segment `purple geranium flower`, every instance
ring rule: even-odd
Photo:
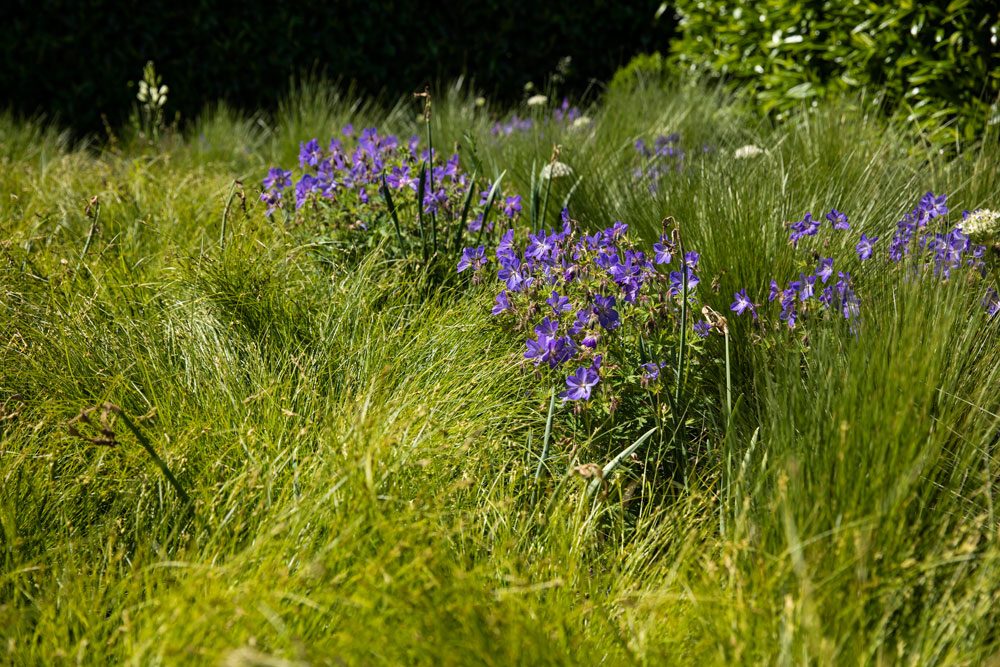
[[[558,330],[558,320],[553,320],[546,316],[543,318],[542,322],[535,326],[534,331],[539,336],[546,335],[544,336],[554,337]]]
[[[595,295],[594,300],[594,311],[598,318],[599,324],[605,329],[609,331],[613,330],[620,326],[621,322],[619,314],[615,309],[616,304],[616,300],[614,296]]]
[[[314,167],[319,163],[322,158],[322,153],[318,142],[315,138],[300,144],[300,149],[299,158],[300,166],[304,169],[308,166]]]
[[[511,196],[506,198],[503,211],[507,217],[512,219],[522,210],[521,199],[520,195]]]
[[[685,273],[687,280],[687,290],[690,291],[699,284],[700,280],[693,272],[689,266],[684,266],[684,274],[678,271],[674,271],[669,274],[669,278],[671,285],[671,293],[675,295],[680,295],[684,290],[684,285]]]
[[[862,261],[868,260],[872,256],[874,248],[874,243],[877,241],[879,237],[868,238],[863,232],[856,246],[856,250],[859,258]]]
[[[279,192],[292,186],[292,171],[284,170],[279,167],[274,167],[269,170],[268,174],[263,181],[263,188],[268,191],[272,191]]]
[[[927,192],[920,201],[919,208],[923,210],[929,219],[947,214],[949,210],[946,204],[947,195],[936,196],[931,192]]]
[[[437,191],[424,193],[424,209],[426,213],[437,213],[448,201],[448,196],[446,192],[443,188],[439,188]]]
[[[741,315],[748,310],[749,310],[754,320],[757,320],[757,314],[755,306],[749,298],[745,289],[741,289],[734,294],[735,301],[731,304],[730,309],[738,315]]]
[[[660,371],[660,366],[655,362],[648,362],[641,365],[643,372],[643,383],[646,384],[656,381],[659,377]]]
[[[498,294],[495,300],[495,304],[491,312],[492,315],[498,315],[510,309],[511,307],[507,291],[505,290]]]
[[[770,282],[770,290],[768,298],[768,302],[773,302],[778,296],[781,292],[780,287],[776,281],[772,279]]]
[[[673,247],[666,236],[661,236],[659,243],[654,244],[653,248],[654,252],[654,264],[669,264],[672,260]]]
[[[987,312],[988,317],[993,318],[1000,312],[1000,295],[995,288],[990,287],[981,303]]]
[[[847,216],[836,209],[832,209],[825,217],[830,221],[835,230],[848,230],[850,227]]]
[[[561,313],[572,311],[572,305],[571,305],[568,297],[561,296],[554,290],[546,302],[550,305],[557,316]]]
[[[479,270],[486,264],[485,255],[485,249],[483,245],[476,248],[464,248],[462,254],[457,266],[457,272],[461,273],[467,269],[471,268],[475,271]]]
[[[588,400],[591,396],[592,390],[599,382],[599,372],[592,366],[590,367],[580,367],[566,379],[566,383],[567,389],[558,395],[565,400]]]
[[[834,261],[833,258],[825,258],[820,260],[817,270],[815,275],[825,284],[832,276],[833,272],[833,265]]]

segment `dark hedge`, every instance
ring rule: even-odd
[[[170,90],[168,113],[191,117],[207,104],[221,99],[244,109],[271,108],[289,88],[292,77],[306,73],[357,84],[360,92],[399,95],[414,91],[430,81],[446,81],[468,72],[483,91],[509,103],[522,95],[525,82],[542,83],[563,57],[571,56],[571,68],[562,89],[580,94],[592,80],[606,80],[635,53],[667,48],[674,29],[670,16],[653,21],[660,1],[503,2],[496,0],[457,3],[339,0],[318,3],[245,0],[241,3],[83,0],[15,0],[0,11],[7,34],[0,47],[0,105],[27,114],[41,112],[78,131],[99,131],[103,112],[114,126],[126,120],[136,92],[126,86],[140,77],[143,64],[152,59]]]

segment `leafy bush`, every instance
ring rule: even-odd
[[[669,70],[668,59],[664,58],[660,52],[638,54],[631,59],[628,64],[618,70],[614,75],[609,85],[611,90],[624,90],[651,85],[655,85],[664,81],[667,77]]]
[[[244,108],[271,107],[286,90],[290,77],[307,72],[357,83],[361,92],[397,95],[413,92],[429,81],[445,81],[467,73],[485,93],[509,102],[520,97],[527,82],[542,83],[568,55],[570,68],[560,74],[565,92],[580,93],[596,79],[606,79],[635,52],[665,48],[674,28],[669,21],[650,22],[658,2],[612,3],[596,0],[573,3],[510,3],[493,0],[469,4],[460,11],[395,0],[375,4],[354,0],[314,3],[241,2],[231,6],[207,1],[181,4],[152,0],[122,11],[118,3],[96,0],[82,2],[16,0],[4,26],[19,38],[0,45],[0,85],[14,110],[58,114],[61,122],[80,130],[100,130],[102,112],[114,126],[125,120],[135,93],[126,86],[151,59],[171,86],[171,106],[185,117],[193,117],[207,104],[221,99]]]
[[[748,94],[758,109],[780,116],[792,108],[832,94],[866,89],[875,93],[872,101],[913,122],[934,141],[972,140],[988,121],[998,122],[997,100],[1000,95],[1000,17],[993,3],[964,0],[888,3],[819,0],[795,1],[774,0],[760,1],[680,0],[676,3],[682,35],[672,46],[674,60],[680,67],[696,74],[723,77],[735,83],[750,83]]]

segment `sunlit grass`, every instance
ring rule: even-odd
[[[629,488],[640,476],[625,462],[596,504],[571,466],[572,443],[554,437],[540,488],[535,483],[549,400],[519,368],[521,343],[491,326],[487,290],[423,285],[408,267],[373,254],[358,267],[318,261],[298,231],[265,219],[255,191],[268,165],[295,163],[299,140],[331,137],[347,122],[407,135],[422,132],[416,100],[366,102],[317,84],[292,92],[276,118],[248,117],[217,107],[156,147],[123,141],[113,150],[75,144],[46,125],[0,117],[0,638],[0,652],[13,664],[219,664],[793,664],[979,664],[998,651],[1000,552],[996,510],[1000,348],[996,328],[959,281],[933,290],[872,269],[859,334],[819,328],[803,354],[793,339],[772,348],[755,343],[746,322],[731,317],[734,412],[731,424],[711,424],[706,448],[685,489]],[[490,134],[496,115],[461,89],[434,99],[434,144],[477,154],[490,181],[506,169],[510,188],[524,194],[556,146],[580,182],[569,203],[576,218],[596,228],[620,218],[650,241],[672,215],[702,258],[706,303],[725,313],[734,291],[745,286],[761,301],[769,278],[791,275],[796,263],[782,223],[836,207],[850,216],[854,230],[885,234],[924,191],[947,192],[953,210],[999,205],[1000,151],[994,136],[959,156],[935,155],[896,128],[844,106],[829,106],[775,128],[748,117],[717,91],[683,88],[619,94],[584,110],[593,123],[577,129],[550,122],[505,139]],[[70,435],[68,421],[107,400],[135,421],[193,499],[187,509],[129,429],[115,421],[113,448]],[[685,169],[662,180],[655,195],[632,179],[635,140],[676,130],[689,156]],[[224,249],[218,239],[233,181],[242,181],[248,206],[230,205]],[[721,404],[726,389],[722,364],[710,370],[705,400]],[[95,195],[101,209],[92,244],[82,253],[94,221],[85,208]],[[558,183],[548,201],[551,222],[570,184]],[[748,143],[768,153],[738,161],[732,151]],[[721,360],[722,338],[708,343]],[[623,447],[643,434],[622,433]]]

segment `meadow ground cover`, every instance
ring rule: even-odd
[[[1000,397],[996,237],[1000,163],[996,129],[962,151],[943,154],[852,105],[827,105],[774,126],[750,118],[716,91],[689,87],[614,92],[598,106],[576,110],[539,104],[500,115],[457,89],[435,100],[428,125],[419,101],[360,102],[319,86],[293,92],[275,117],[244,117],[222,108],[208,110],[182,134],[166,132],[153,144],[124,137],[103,147],[73,145],[51,127],[8,117],[0,118],[0,553],[0,652],[12,664],[690,664],[775,663],[980,664],[1000,652],[1000,530],[996,510]]]

